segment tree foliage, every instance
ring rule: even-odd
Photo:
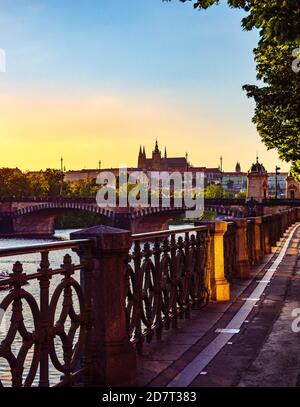
[[[210,184],[205,188],[204,197],[208,199],[216,199],[223,198],[224,191],[221,185],[211,184]]]
[[[19,197],[34,196],[44,196],[55,197],[68,192],[68,184],[63,181],[64,175],[61,171],[53,169],[48,169],[43,171],[23,173],[18,169],[0,168],[0,196],[15,196]]]
[[[247,85],[243,87],[249,97],[254,98],[256,105],[255,114],[253,120],[263,141],[269,149],[277,149],[281,159],[291,162],[293,174],[300,180],[300,73],[292,71],[292,64],[297,55],[293,55],[293,51],[300,47],[300,0],[227,0],[230,7],[244,9],[247,15],[242,19],[242,26],[244,30],[258,29],[260,34],[260,40],[257,47],[254,51],[255,59],[257,66],[257,78],[262,81],[263,86]],[[180,0],[181,2],[192,1],[195,9],[206,9],[211,6],[219,3],[219,0]]]

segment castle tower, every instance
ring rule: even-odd
[[[286,198],[289,199],[295,200],[296,199],[300,199],[300,182],[295,180],[295,179],[290,172],[286,178]]]
[[[248,172],[247,177],[247,200],[253,199],[259,202],[263,200],[268,198],[268,174],[263,164],[259,163],[258,156],[256,162],[257,163],[252,164],[251,168]]]
[[[152,153],[152,169],[155,170],[160,170],[161,166],[161,151],[159,149],[157,139],[156,141],[155,148]]]
[[[138,168],[142,168],[141,169],[145,168],[146,162],[146,158],[145,147],[144,147],[142,152],[142,148],[140,145],[140,149],[138,159]]]

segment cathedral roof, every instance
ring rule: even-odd
[[[176,157],[172,158],[167,158],[163,159],[167,162],[167,164],[171,166],[184,165],[186,164],[186,158],[184,157]]]

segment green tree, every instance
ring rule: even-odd
[[[61,195],[65,195],[67,191],[68,185],[68,184],[63,181],[64,177],[64,173],[59,170],[53,169],[46,169],[46,171],[42,174],[44,175],[47,186],[46,192],[49,197],[57,197]]]
[[[254,98],[256,105],[255,113],[253,120],[262,139],[268,149],[277,149],[280,158],[291,163],[293,173],[300,181],[300,74],[292,71],[292,64],[297,55],[292,52],[300,47],[300,7],[299,0],[227,0],[230,7],[244,9],[247,15],[242,19],[242,27],[246,30],[259,29],[260,39],[257,47],[254,51],[255,59],[257,66],[257,78],[263,82],[263,86],[249,85],[244,86],[248,96]],[[220,2],[218,0],[180,0],[181,2],[192,1],[195,9],[205,9]]]
[[[30,194],[32,196],[45,196],[47,195],[48,187],[48,183],[42,171],[39,172],[29,173],[28,172],[27,177],[29,182]]]
[[[223,194],[223,198],[228,199],[233,199],[234,197],[233,193],[232,193],[228,191],[224,191]]]
[[[99,188],[96,184],[96,179],[94,179],[88,178],[90,179],[82,180],[78,180],[74,182],[69,184],[69,190],[68,195],[70,196],[86,198],[95,197]]]
[[[1,168],[0,171],[0,196],[28,196],[30,193],[30,189],[28,180],[26,176],[18,169]]]
[[[240,199],[246,199],[246,193],[244,192],[240,192],[236,194],[235,197],[235,198]]]
[[[210,199],[214,199],[223,198],[224,191],[221,185],[211,184],[209,184],[205,189],[204,196],[205,198]]]
[[[217,216],[218,215],[214,212],[205,210],[200,220],[204,221],[211,220],[215,220]]]

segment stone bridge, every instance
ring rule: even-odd
[[[102,207],[98,206],[94,198],[86,199],[77,199],[59,198],[55,199],[43,198],[25,198],[21,199],[0,197],[0,236],[7,236],[48,237],[53,235],[55,227],[55,218],[61,214],[70,211],[76,211],[97,214],[104,219],[108,220],[111,225],[117,227],[130,230],[134,233],[139,233],[157,230],[163,230],[168,228],[168,224],[170,220],[183,216],[187,208],[183,207],[175,207],[171,202],[169,207]],[[221,199],[205,199],[205,210],[212,211],[225,217],[240,218],[248,216],[267,214],[274,213],[281,209],[285,209],[297,203],[284,200],[273,202],[269,201],[260,204],[251,202],[246,203],[245,200]]]

